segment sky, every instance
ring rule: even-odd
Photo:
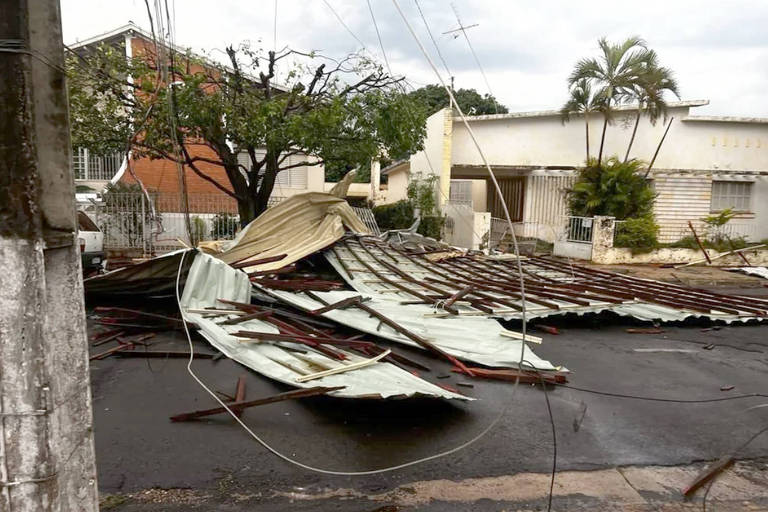
[[[458,87],[473,88],[484,94],[490,90],[512,112],[557,109],[567,100],[567,76],[580,58],[598,55],[597,40],[604,36],[615,42],[636,34],[658,53],[661,63],[675,72],[683,100],[710,99],[710,105],[694,109],[690,114],[768,117],[768,0],[674,0],[633,2],[552,0],[417,0]],[[382,51],[366,0],[326,0],[333,10],[322,0],[216,0],[167,0],[175,14],[175,38],[178,45],[208,52],[245,41],[265,49],[289,47],[296,50],[315,51],[338,58],[356,50],[367,51],[383,63]],[[68,44],[103,33],[132,21],[147,30],[149,26],[144,0],[61,0],[64,41]],[[393,74],[405,76],[414,87],[439,82],[391,0],[369,0]],[[406,16],[443,74],[447,75],[430,40],[414,0],[398,0]],[[477,25],[466,32],[487,78],[487,85],[462,33],[442,34],[458,27],[456,12],[464,26]],[[365,48],[347,31],[334,14],[333,9]]]

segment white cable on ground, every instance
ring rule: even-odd
[[[361,476],[377,474],[394,471],[430,461],[453,454],[468,447],[478,441],[494,428],[505,415],[513,403],[512,398],[490,424],[476,435],[467,441],[451,449],[401,464],[377,469],[360,471],[349,471],[331,470],[320,468],[303,463],[288,456],[275,449],[260,437],[238,417],[218,395],[207,386],[192,370],[192,365],[194,358],[194,349],[188,325],[185,318],[181,302],[181,295],[179,290],[181,273],[185,256],[190,251],[184,251],[181,256],[176,278],[175,293],[178,306],[182,316],[182,321],[190,352],[190,356],[187,365],[187,370],[190,375],[221,407],[225,409],[240,426],[268,451],[287,462],[309,471],[323,474],[341,476]],[[516,385],[513,390],[513,399],[517,388]]]

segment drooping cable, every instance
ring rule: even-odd
[[[378,26],[370,0],[366,0],[375,30],[380,47],[384,61],[386,65],[389,74],[392,78],[393,74],[384,47],[381,36]]]
[[[522,371],[522,363],[524,359],[527,321],[527,313],[525,289],[522,267],[517,239],[506,202],[495,175],[468,121],[461,108],[456,101],[453,93],[446,83],[429,54],[402,10],[398,0],[392,0],[397,10],[428,63],[453,102],[472,141],[479,154],[495,188],[496,193],[505,215],[512,238],[519,280],[521,300],[522,343],[521,354],[518,369]]]
[[[480,71],[485,83],[493,102],[495,113],[498,114],[498,105],[487,77],[478,57],[472,45],[466,30],[460,19],[455,5],[452,2],[451,6],[453,10],[460,28],[460,30],[464,36],[469,48]]]
[[[260,437],[235,414],[226,403],[197,376],[192,369],[192,364],[194,360],[194,349],[188,324],[184,316],[183,307],[181,303],[180,282],[184,259],[189,251],[185,251],[181,255],[176,277],[175,290],[176,301],[180,311],[185,334],[187,338],[190,355],[186,368],[191,377],[254,439],[266,449],[274,455],[289,463],[306,470],[328,475],[343,476],[363,476],[389,472],[424,463],[456,453],[470,446],[486,436],[499,422],[507,413],[513,402],[517,386],[513,388],[512,396],[505,407],[501,409],[493,421],[476,435],[463,443],[453,448],[431,455],[400,464],[371,470],[359,471],[352,471],[330,470],[316,467],[296,460],[278,451]]]

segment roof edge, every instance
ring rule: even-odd
[[[768,118],[762,117],[750,117],[728,116],[687,116],[681,119],[684,122],[711,122],[734,123],[764,124],[768,124]]]
[[[474,116],[467,116],[467,121],[479,121],[498,120],[522,118],[561,116],[560,110],[543,110],[541,111],[534,111],[516,112],[504,114],[494,114]],[[703,99],[698,100],[692,100],[667,103],[667,108],[679,108],[704,106],[710,104],[709,100]],[[629,111],[638,109],[634,103],[629,105],[623,105],[615,108],[614,111]],[[461,117],[454,116],[454,121],[461,121]]]

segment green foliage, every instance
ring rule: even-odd
[[[708,239],[701,240],[703,247],[715,250],[719,252],[725,252],[737,249],[741,249],[749,245],[745,237],[728,237],[730,238],[712,240]],[[700,249],[693,235],[688,235],[674,242],[663,244],[662,247],[677,248],[685,248],[697,250]]]
[[[214,239],[230,239],[235,237],[239,224],[237,217],[229,213],[223,212],[215,215],[212,220],[211,235]]]
[[[408,228],[414,223],[415,219],[414,206],[409,200],[401,200],[391,204],[377,206],[372,209],[374,216],[379,227],[383,231],[397,229],[404,229]]]
[[[408,199],[416,210],[418,210],[421,220],[417,230],[418,233],[438,240],[442,239],[442,230],[445,223],[445,217],[440,215],[437,206],[437,188],[438,176],[432,176],[425,179],[419,180],[414,180],[409,183],[407,193]]]
[[[733,210],[733,208],[726,208],[718,213],[709,215],[701,219],[707,226],[713,228],[717,228],[721,227],[725,225],[737,215]]]
[[[642,111],[649,115],[651,123],[655,124],[659,116],[666,118],[667,105],[664,96],[667,91],[679,97],[678,85],[670,68],[660,66],[658,56],[654,50],[648,48],[646,42],[637,36],[633,36],[618,44],[608,42],[606,38],[601,38],[598,42],[600,53],[597,58],[584,58],[577,63],[568,79],[570,97],[563,109],[564,116],[577,112],[584,113],[586,117],[591,110],[602,112],[604,118],[603,131],[597,160],[602,160],[604,138],[607,125],[612,123],[615,108],[623,104],[637,103],[637,115],[633,132],[628,145],[625,158],[627,161],[633,143]]]
[[[197,216],[193,216],[190,218],[191,230],[191,243],[194,248],[201,242],[205,240],[207,233],[207,227],[205,221],[201,218]]]
[[[489,94],[482,95],[474,89],[459,89],[454,91],[454,96],[459,106],[466,115],[480,115],[500,113],[507,113],[508,109],[499,103],[494,97]],[[450,98],[442,85],[430,84],[415,90],[408,95],[419,104],[420,104],[428,116],[450,105]]]
[[[619,220],[634,218],[645,217],[651,214],[655,197],[655,193],[648,182],[639,171],[642,165],[640,161],[632,159],[622,163],[617,157],[612,157],[600,165],[593,159],[588,166],[580,170],[575,184],[567,193],[568,204],[571,215],[578,216],[590,216],[599,215],[612,216]]]
[[[606,116],[610,117],[610,109],[615,105],[630,98],[635,88],[639,85],[641,77],[649,70],[657,66],[657,57],[655,52],[647,48],[645,41],[638,37],[633,36],[618,44],[609,43],[606,38],[601,38],[598,42],[601,52],[598,58],[584,58],[577,63],[568,80],[570,88],[584,79],[596,87],[595,96],[604,104]]]
[[[617,224],[614,240],[614,246],[631,248],[633,254],[644,252],[649,252],[658,247],[658,235],[659,227],[655,221],[653,215],[647,215],[642,217],[627,219],[623,222]]]
[[[357,167],[368,166],[371,159],[383,154],[394,155],[409,154],[421,149],[425,131],[426,114],[416,101],[396,88],[397,81],[386,75],[378,65],[359,55],[350,55],[337,65],[326,67],[327,62],[312,53],[305,55],[286,50],[276,53],[241,47],[226,49],[230,60],[227,67],[203,60],[191,54],[176,55],[173,67],[148,53],[126,61],[124,54],[110,46],[101,46],[85,57],[70,54],[67,61],[73,144],[101,153],[126,149],[130,141],[134,155],[181,160],[194,172],[205,174],[196,164],[201,161],[225,168],[230,184],[238,203],[241,222],[246,223],[265,209],[278,172],[298,163],[284,156],[288,153],[313,155],[304,165],[324,164]],[[156,69],[170,67],[167,87],[157,87],[162,80]],[[194,148],[202,143],[215,156],[202,158]],[[248,155],[249,165],[238,164],[238,154],[242,151]],[[271,81],[279,69],[283,85],[277,88]]]
[[[437,204],[436,189],[436,184],[438,180],[438,176],[431,176],[421,180],[413,180],[408,184],[407,195],[408,199],[419,211],[422,217],[434,215],[436,211]]]
[[[419,234],[439,240],[442,238],[442,231],[446,221],[444,216],[426,216],[421,218],[417,231]]]

